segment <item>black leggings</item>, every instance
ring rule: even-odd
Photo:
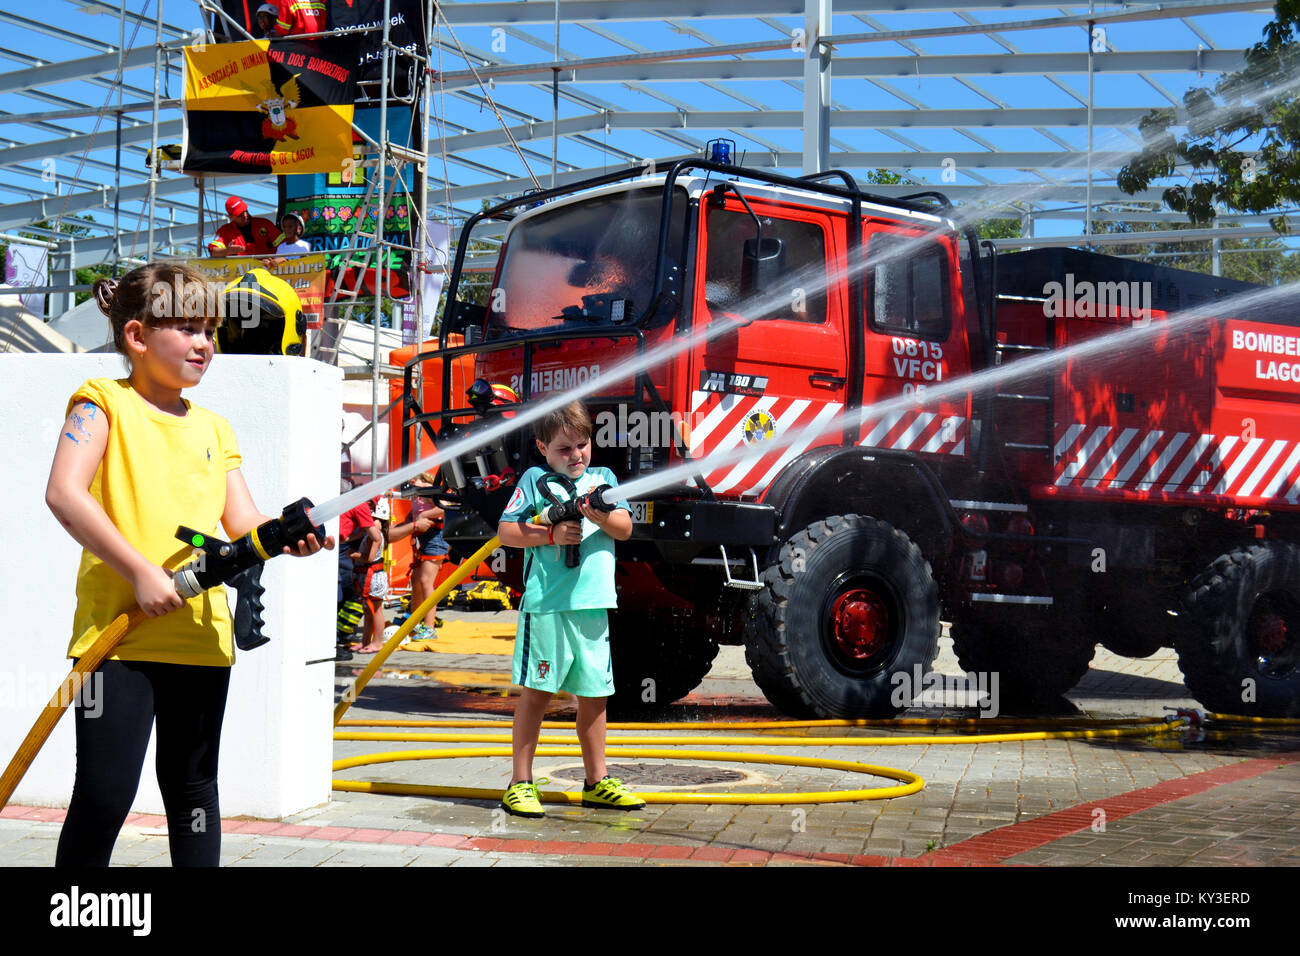
[[[76,775],[70,804],[57,846],[56,866],[107,866],[118,834],[136,794],[151,730],[157,720],[156,761],[157,779],[166,810],[171,859],[174,866],[217,866],[220,854],[220,821],[217,786],[219,741],[230,675],[229,667],[181,665],[150,662],[105,661],[96,672],[84,697],[88,706],[76,706]]]

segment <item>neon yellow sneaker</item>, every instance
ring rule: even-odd
[[[533,818],[539,818],[545,815],[542,805],[539,799],[537,787],[532,781],[521,781],[512,785],[505,791],[500,806],[508,812],[517,816]]]
[[[592,808],[605,808],[625,811],[638,810],[646,806],[645,801],[630,792],[619,778],[606,776],[590,789],[584,787],[582,794],[582,806]]]

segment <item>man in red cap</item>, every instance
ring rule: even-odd
[[[215,238],[207,245],[211,256],[273,255],[284,237],[281,231],[268,219],[250,216],[246,202],[235,196],[230,196],[224,205],[230,221],[218,228]]]

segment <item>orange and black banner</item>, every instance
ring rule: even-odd
[[[274,275],[288,282],[299,296],[307,328],[320,328],[322,324],[327,272],[326,255],[322,252],[288,257],[255,257],[205,258],[188,260],[187,265],[199,271],[213,281],[225,286],[253,268],[266,268]],[[268,266],[267,261],[274,263]]]
[[[185,149],[182,167],[186,173],[265,173],[274,174],[336,172],[352,161],[352,127],[358,41],[352,36],[304,41],[288,39],[206,44],[185,49]]]

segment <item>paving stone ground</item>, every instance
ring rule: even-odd
[[[802,747],[746,746],[737,750],[854,761],[905,769],[926,779],[923,791],[896,799],[807,805],[654,804],[630,814],[553,804],[542,821],[509,817],[492,800],[336,792],[330,802],[280,821],[224,820],[222,865],[233,868],[383,866],[782,866],[1217,867],[1294,866],[1300,859],[1300,747],[1294,734],[1219,731],[1083,739],[883,746],[866,739],[916,732],[896,727],[781,730],[808,738],[853,737],[862,744]],[[509,718],[508,656],[467,653],[396,653],[347,715],[351,719]],[[1097,718],[1163,716],[1167,709],[1196,706],[1184,690],[1172,651],[1133,661],[1099,649],[1088,675],[1046,717]],[[656,766],[741,769],[741,781],[704,788],[726,793],[818,792],[887,785],[893,782],[839,770],[760,764],[610,756],[631,773],[653,773]],[[711,674],[696,692],[665,714],[670,720],[777,719],[749,677],[740,648],[723,648]],[[505,758],[389,762],[340,772],[338,779],[500,789],[508,782],[509,760]],[[50,866],[63,810],[10,806],[0,813],[0,866]],[[129,820],[115,848],[114,866],[168,866],[164,820],[138,815]],[[538,756],[536,774],[553,778],[544,790],[578,790],[562,772],[580,765],[578,756]],[[979,712],[962,701],[937,701],[910,709],[907,717],[973,717]],[[335,757],[448,744],[337,741]],[[335,684],[340,694],[366,661],[338,666]],[[936,670],[960,674],[945,637]],[[720,740],[733,733],[704,727],[690,733]],[[556,716],[572,715],[572,702],[559,701]],[[653,733],[612,731],[611,735],[644,737]]]

